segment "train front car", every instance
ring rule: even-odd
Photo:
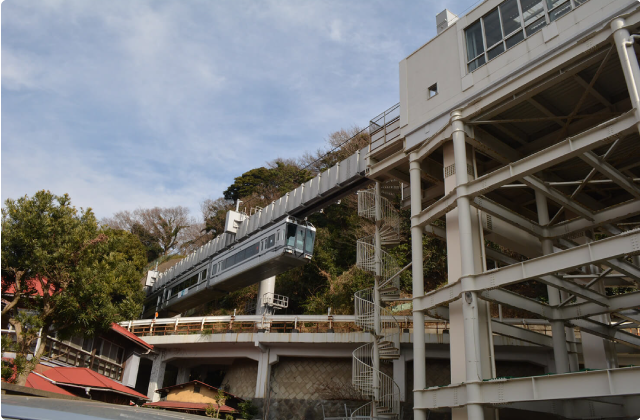
[[[256,283],[304,264],[312,259],[316,233],[315,227],[306,221],[299,221],[291,217],[285,219],[232,245],[173,278],[168,279],[162,278],[161,282],[153,286],[148,292],[142,317],[149,318],[158,312],[163,316],[170,316],[182,313],[196,306],[210,301],[214,298]]]

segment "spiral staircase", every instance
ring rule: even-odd
[[[376,275],[375,287],[357,291],[354,298],[356,323],[365,331],[369,331],[375,339],[353,351],[353,362],[352,381],[354,388],[364,396],[371,398],[371,402],[353,411],[351,415],[351,419],[398,419],[400,414],[400,389],[393,379],[380,371],[380,362],[388,362],[400,357],[400,347],[399,343],[401,328],[391,312],[382,306],[382,302],[392,301],[399,298],[399,268],[392,257],[382,247],[398,244],[400,221],[398,212],[384,195],[393,194],[394,186],[376,184],[376,188],[358,192],[358,215],[374,220],[376,229],[375,234],[361,239],[357,242],[357,266]]]

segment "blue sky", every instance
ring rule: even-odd
[[[329,133],[355,125],[366,126],[369,119],[398,102],[398,62],[435,35],[435,15],[446,8],[460,15],[478,0],[344,1],[236,1],[50,0],[5,0],[2,4],[2,126],[1,195],[4,200],[47,189],[57,194],[69,193],[76,206],[92,207],[100,219],[117,211],[144,207],[185,205],[198,217],[200,201],[219,197],[236,176],[276,158],[294,158],[323,146]]]

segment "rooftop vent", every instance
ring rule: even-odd
[[[440,13],[436,16],[437,32],[439,34],[450,26],[458,20],[458,16],[454,14],[447,9],[446,9]]]

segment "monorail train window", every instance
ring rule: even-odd
[[[214,263],[212,266],[211,272],[212,276],[216,274],[217,270],[217,263]]]
[[[313,252],[315,235],[315,231],[311,230],[312,229],[307,229],[306,232],[306,236],[305,245],[304,247],[305,253],[312,254]]]
[[[206,269],[202,271],[202,276],[200,277],[200,281],[202,281],[206,279],[207,277],[207,269]]]
[[[304,246],[305,232],[305,228],[302,226],[297,226],[296,233],[296,243],[295,248],[301,250],[303,250]]]
[[[245,259],[246,259],[258,254],[259,252],[259,243],[256,243],[249,247],[245,250]]]
[[[267,248],[270,248],[274,246],[275,244],[275,234],[273,234],[269,236],[267,242]]]
[[[287,227],[286,242],[286,246],[293,247],[294,247],[295,243],[296,225],[294,224],[288,224]]]
[[[235,255],[233,255],[224,260],[224,267],[225,269],[229,268],[235,264]]]

